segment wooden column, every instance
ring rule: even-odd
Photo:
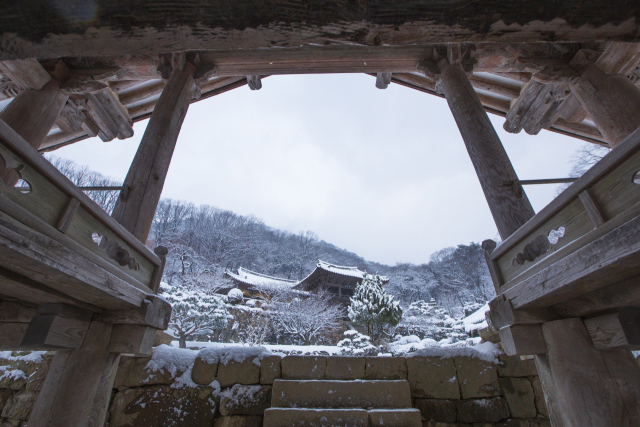
[[[181,72],[174,69],[156,105],[124,183],[124,188],[114,208],[112,216],[141,241],[145,243],[149,233],[154,215],[162,190],[170,162],[183,121],[196,87],[193,76],[196,67],[187,62]]]
[[[49,371],[26,427],[67,427],[71,426],[84,427],[102,427],[104,422],[120,357],[120,354],[107,352],[107,348],[109,344],[112,330],[112,324],[94,321],[90,326],[82,346],[79,350],[62,350],[56,352]]]
[[[517,176],[504,148],[465,72],[459,63],[450,64],[448,59],[444,58],[437,63],[441,72],[440,85],[455,119],[479,179],[501,238],[505,239],[519,228],[534,215],[534,210],[520,185],[506,186],[503,183],[518,180]]]
[[[595,349],[589,334],[581,318],[570,318],[545,323],[542,327],[548,351],[548,359],[555,382],[560,392],[555,398],[559,398],[562,411],[571,426],[609,427],[613,426],[628,427],[640,425],[640,368],[629,350],[617,350],[599,351]]]
[[[0,113],[0,118],[33,147],[38,149],[59,116],[68,98],[60,89],[61,82],[56,79],[52,79],[39,90],[27,89],[19,93],[17,97]]]
[[[576,83],[571,85],[571,89],[611,147],[615,147],[640,126],[640,88],[636,87],[625,75],[607,75],[594,64],[590,63],[580,70],[581,77]]]

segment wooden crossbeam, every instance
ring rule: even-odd
[[[615,312],[591,318],[585,319],[584,323],[596,349],[601,350],[621,349],[636,350],[640,350],[640,308],[623,308],[619,309]]]

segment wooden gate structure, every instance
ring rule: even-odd
[[[490,319],[510,354],[535,355],[554,427],[640,426],[640,369],[629,352],[640,345],[640,133],[640,4],[621,0],[554,1],[301,0],[173,1],[96,0],[92,1],[6,2],[0,8],[0,100],[14,98],[0,114],[0,348],[14,350],[57,349],[53,363],[29,421],[28,426],[102,426],[120,354],[148,354],[155,330],[167,328],[170,306],[156,294],[167,249],[148,250],[145,244],[183,120],[190,104],[245,85],[258,91],[267,75],[308,73],[367,73],[381,90],[394,83],[446,98],[475,168],[503,242],[484,241],[483,245],[498,296],[491,304]],[[613,148],[611,153],[536,215],[486,113],[504,116],[506,131],[535,134],[545,129]],[[105,141],[133,136],[132,122],[150,119],[110,218],[39,154],[96,135]]]

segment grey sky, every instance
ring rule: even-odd
[[[300,75],[266,77],[261,91],[252,91],[245,87],[193,104],[183,125],[162,196],[208,205],[263,219],[267,225],[295,232],[311,229],[322,239],[358,254],[369,260],[390,264],[398,262],[426,263],[433,252],[444,247],[497,237],[497,232],[463,142],[445,100],[394,84],[384,91],[374,88],[375,78],[365,75]],[[521,179],[566,177],[570,169],[571,154],[584,142],[543,130],[538,136],[507,134],[502,128],[504,118],[489,115]],[[96,137],[59,150],[52,154],[70,159],[119,180],[124,179],[146,125],[146,121],[134,125],[134,138],[103,143]],[[526,191],[537,212],[555,196],[556,185],[526,186]]]

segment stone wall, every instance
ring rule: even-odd
[[[107,423],[109,427],[143,426],[234,427],[261,427],[264,410],[271,404],[271,386],[275,379],[387,380],[407,379],[410,385],[413,405],[421,411],[424,427],[545,427],[550,425],[540,385],[533,360],[521,361],[519,357],[499,356],[500,362],[496,364],[478,357],[456,355],[431,357],[421,356],[399,357],[278,356],[265,353],[248,354],[243,358],[208,357],[206,351],[182,350],[164,346],[156,349],[153,358],[122,357],[114,386]],[[2,408],[0,427],[24,426],[51,362],[52,353],[24,356],[3,352],[0,356],[0,404]]]

